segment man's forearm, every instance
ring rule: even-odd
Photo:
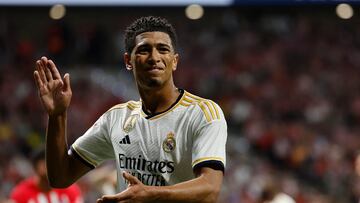
[[[169,202],[174,203],[178,202],[185,203],[216,203],[222,183],[223,177],[223,172],[209,168],[204,167],[194,173],[199,177],[194,179],[170,186],[146,186],[138,179],[127,172],[123,172],[123,176],[129,183],[128,188],[120,193],[113,195],[105,195],[98,199],[96,203],[107,203],[127,201],[132,202],[146,202],[167,203]]]
[[[67,182],[66,184],[67,178],[69,161],[68,160],[69,158],[67,154],[66,132],[66,128],[67,118],[66,111],[63,114],[55,116],[49,116],[46,139],[46,162],[49,182],[52,187],[67,187]]]
[[[170,186],[160,187],[149,187],[150,192],[152,197],[154,198],[154,202],[191,202],[212,203],[216,202],[221,188],[222,180],[222,175],[223,177],[222,171],[213,171],[210,173],[206,172],[194,179],[185,182]]]

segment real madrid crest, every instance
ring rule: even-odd
[[[170,132],[171,133],[168,133],[165,139],[162,144],[163,150],[168,153],[173,151],[174,150],[176,146],[176,142],[174,133]]]
[[[128,117],[124,123],[123,127],[123,131],[126,133],[129,133],[135,126],[137,118],[136,115],[132,115]]]

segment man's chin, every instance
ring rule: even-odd
[[[152,79],[148,79],[146,82],[142,83],[144,84],[143,86],[147,88],[157,88],[162,86],[163,84],[163,83],[160,79],[156,78],[150,78]]]

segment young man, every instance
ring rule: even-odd
[[[132,23],[125,32],[125,44],[126,52],[124,56],[127,69],[133,72],[141,99],[117,105],[105,112],[85,134],[75,141],[68,153],[66,142],[66,113],[72,96],[69,74],[65,74],[62,79],[53,61],[43,57],[37,61],[34,76],[38,87],[41,100],[49,116],[47,132],[47,164],[50,183],[56,187],[66,187],[90,170],[108,159],[115,159],[117,164],[119,193],[114,195],[106,195],[98,199],[98,203],[115,202],[216,202],[221,187],[225,165],[225,146],[227,135],[227,128],[224,116],[219,106],[210,100],[204,99],[176,87],[173,80],[173,73],[177,67],[179,56],[175,51],[176,47],[176,35],[173,27],[165,19],[151,16],[141,18]]]
[[[11,191],[10,198],[12,200],[16,203],[83,203],[83,200],[80,189],[78,186],[74,184],[67,188],[61,189],[54,189],[50,187],[47,179],[45,161],[45,150],[39,150],[35,151],[31,157],[32,164],[34,169],[35,175],[22,181]]]

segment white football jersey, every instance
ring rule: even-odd
[[[147,115],[142,109],[142,101],[132,101],[114,106],[100,117],[88,131],[73,143],[71,151],[86,164],[94,168],[106,160],[115,158],[118,175],[118,184],[120,192],[126,188],[127,184],[121,175],[122,171],[129,172],[147,185],[159,186],[170,185],[189,180],[194,178],[193,169],[197,167],[210,167],[223,171],[225,167],[225,147],[227,136],[227,125],[222,111],[218,105],[212,101],[198,97],[182,89],[178,99],[167,111],[154,115]]]

